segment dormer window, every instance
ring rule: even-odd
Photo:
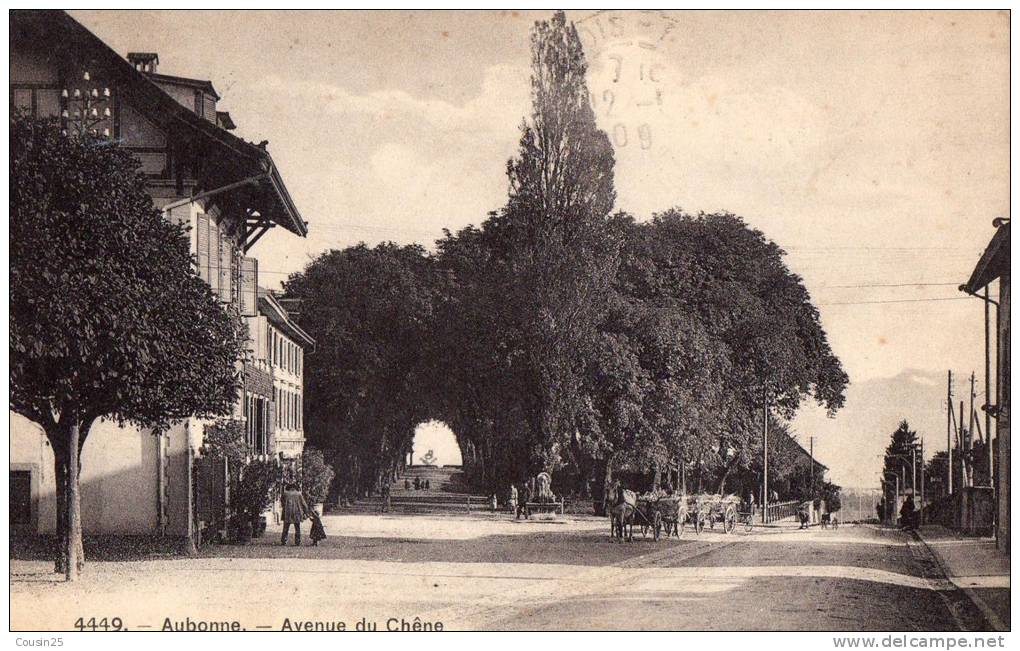
[[[159,62],[158,53],[136,52],[132,52],[127,55],[128,60],[137,71],[149,74],[156,74]]]

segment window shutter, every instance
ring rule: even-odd
[[[264,333],[267,327],[266,317],[258,317],[252,322],[257,324],[255,338],[256,342],[256,350],[255,352],[257,359],[263,360],[266,359],[266,336]]]
[[[221,301],[228,303],[232,302],[232,274],[233,244],[228,238],[224,237],[221,239],[220,262],[220,293]]]
[[[208,271],[209,263],[210,246],[209,241],[209,216],[203,213],[198,213],[196,249],[197,261],[199,275],[204,281],[209,282],[209,275]]]
[[[209,272],[209,283],[212,290],[215,295],[219,296],[220,280],[220,260],[221,256],[220,252],[221,244],[220,232],[218,226],[213,219],[209,219],[209,238],[210,252],[208,260]]]
[[[241,259],[241,281],[240,285],[241,297],[241,311],[243,316],[257,316],[257,293],[258,261],[254,258],[245,257]]]

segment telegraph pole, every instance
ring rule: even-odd
[[[810,483],[812,492],[814,489],[813,474],[814,476],[814,463],[813,448],[814,436],[809,437],[810,461]]]
[[[976,419],[976,413],[974,409],[974,400],[976,395],[975,384],[975,373],[972,371],[970,382],[971,387],[970,396],[969,428],[967,438],[967,450],[972,452],[974,445],[974,427]],[[971,478],[970,485],[974,486],[974,467],[972,464],[971,471]],[[970,458],[973,458],[972,453]]]
[[[964,446],[964,426],[962,416],[964,406],[964,402],[961,398],[960,402],[958,423],[959,431],[958,441],[961,448],[960,454],[961,476],[961,489],[969,485],[966,460],[966,450]]]
[[[921,524],[924,524],[925,489],[924,464],[924,440],[922,436],[920,447],[920,467],[921,465],[920,475],[921,483],[920,488],[921,492],[920,497],[921,501],[920,505],[921,511]]]
[[[769,496],[768,491],[768,404],[767,389],[763,384],[763,502],[762,500],[763,508],[762,519],[763,523],[767,523],[767,512]]]
[[[952,464],[953,466],[952,438],[951,431],[952,409],[952,370],[948,371],[947,388],[947,418],[946,422],[947,452],[947,495],[951,495],[953,491]]]
[[[993,477],[994,472],[991,431],[991,415],[988,407],[992,404],[991,393],[990,366],[990,308],[988,284],[984,287],[985,363],[985,399],[984,418],[985,440],[987,449],[989,485],[993,488],[993,496],[995,492]],[[995,515],[998,516],[997,509]]]

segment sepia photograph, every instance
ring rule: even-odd
[[[1008,645],[1010,618],[1010,10],[627,10],[554,8],[525,10],[9,9],[9,642],[18,646],[109,646],[90,632],[671,632],[664,644],[747,643],[737,632],[776,631],[775,648],[1000,648]]]

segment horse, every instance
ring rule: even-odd
[[[619,537],[622,542],[625,538],[629,541],[633,541],[633,525],[636,508],[636,494],[632,491],[619,486],[615,492],[613,504],[610,509],[611,531],[611,537]]]

